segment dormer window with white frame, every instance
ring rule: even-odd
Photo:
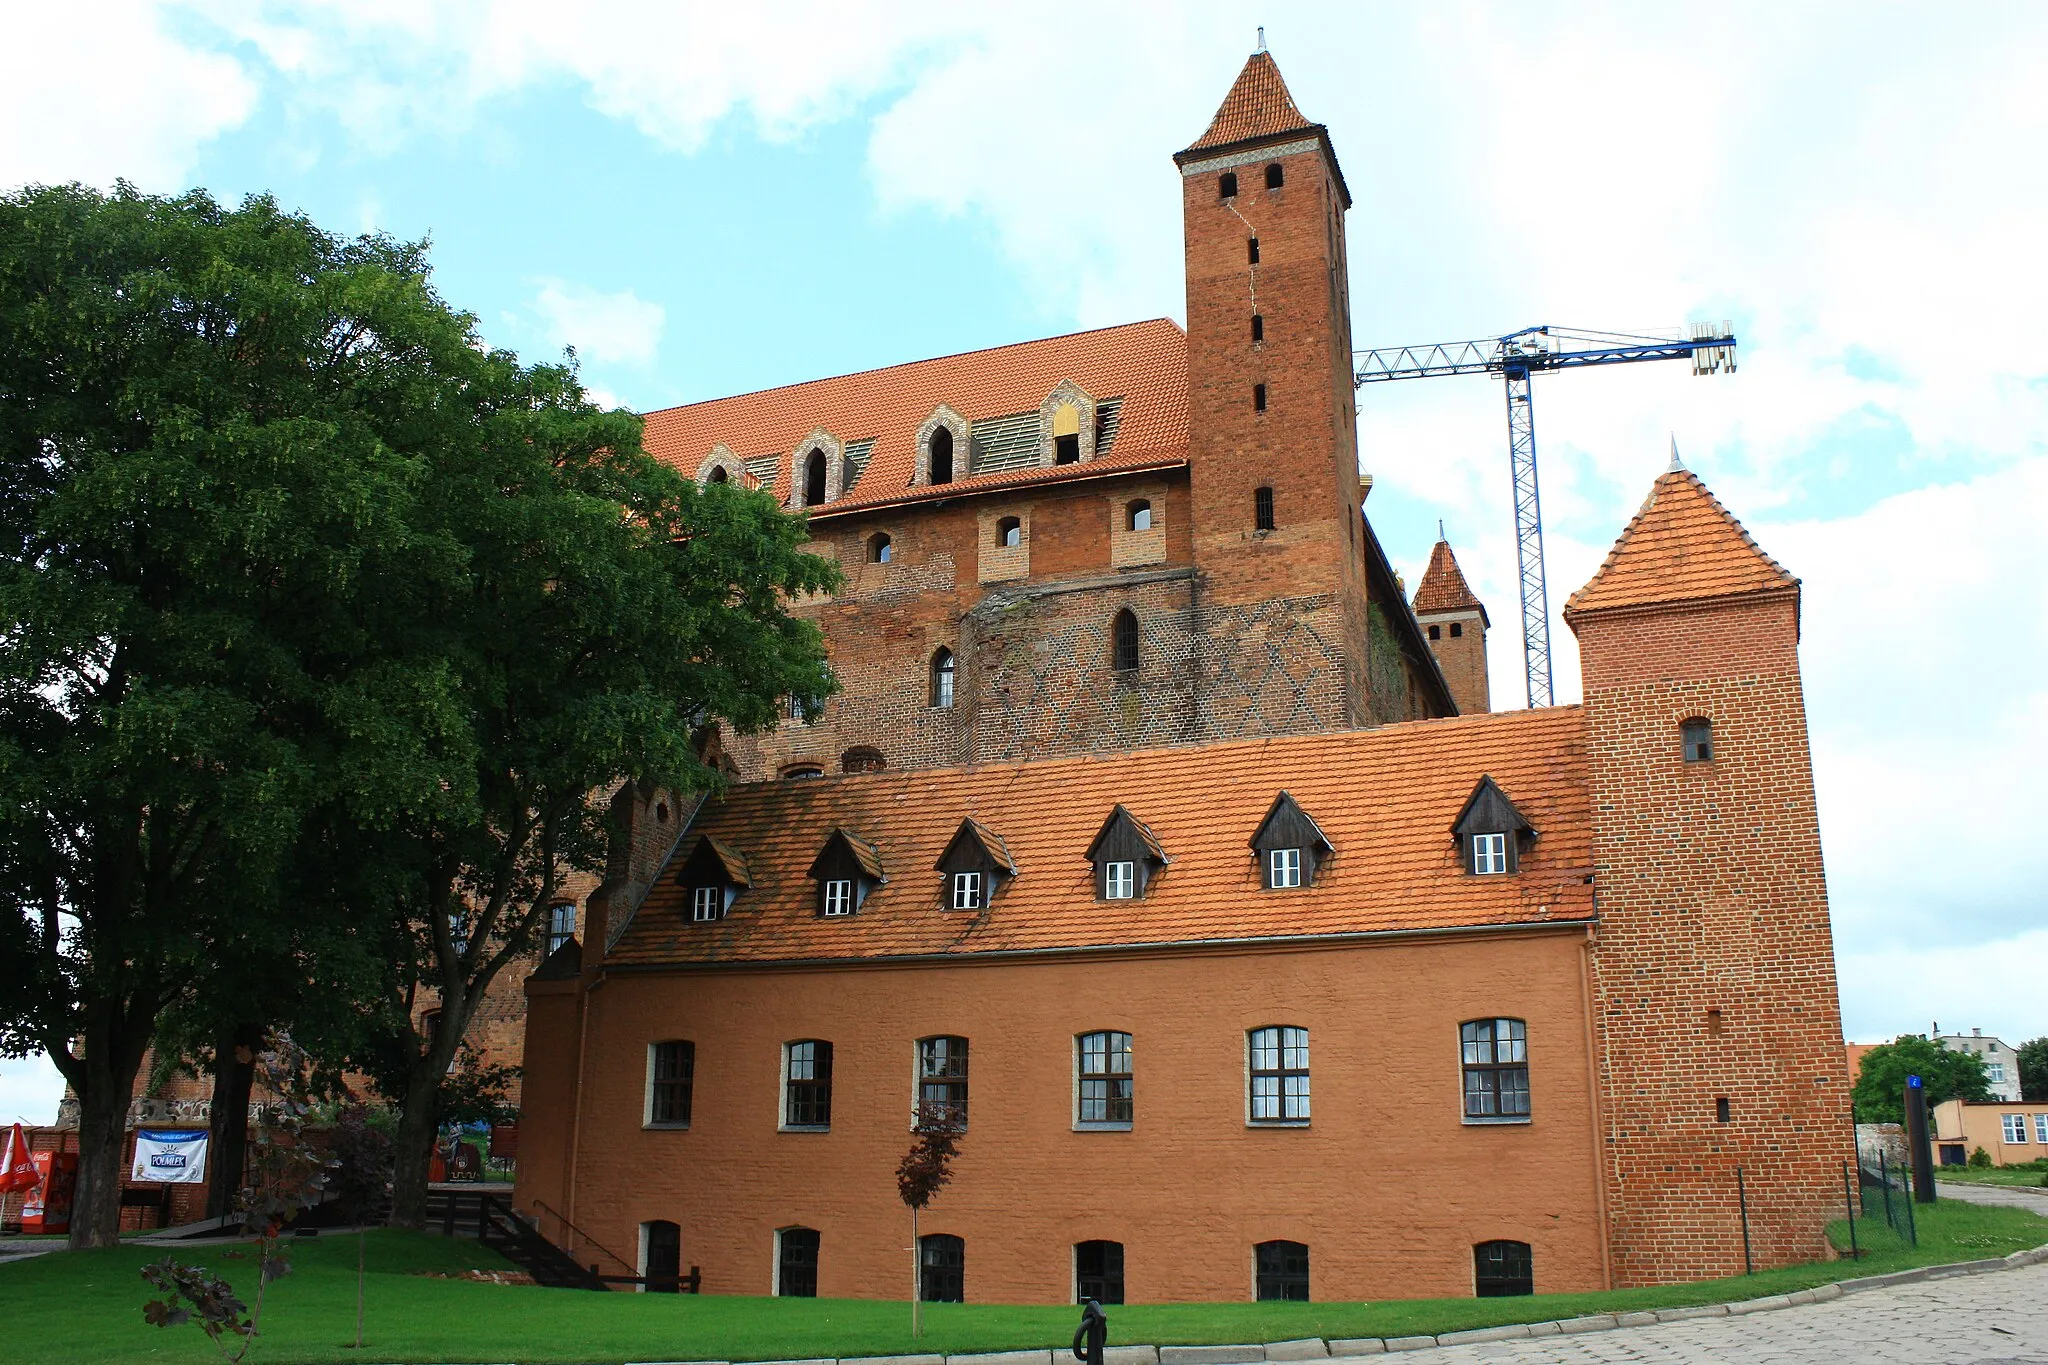
[[[1534,842],[1538,834],[1490,776],[1482,776],[1451,830],[1458,842],[1464,873],[1475,876],[1512,875],[1520,871],[1520,859],[1526,847]]]
[[[1314,819],[1285,790],[1279,794],[1251,838],[1251,848],[1259,862],[1263,888],[1270,890],[1291,890],[1313,885],[1334,849]]]
[[[703,885],[692,888],[692,923],[710,923],[722,918],[724,913],[724,888],[713,885]]]
[[[1267,886],[1274,889],[1289,889],[1299,887],[1302,883],[1302,851],[1298,848],[1280,848],[1268,851],[1268,871]]]
[[[827,917],[851,915],[855,910],[854,893],[855,881],[850,878],[835,878],[826,880],[823,884],[824,901],[821,913]]]
[[[1108,900],[1131,899],[1136,895],[1135,860],[1113,860],[1103,863],[1103,898]]]
[[[726,918],[739,895],[751,887],[750,872],[745,857],[732,846],[710,835],[702,835],[680,866],[676,880],[689,889],[689,919],[692,924],[716,923]]]
[[[957,910],[976,910],[982,907],[982,874],[977,871],[961,871],[952,874],[951,899],[951,908]]]
[[[1156,836],[1120,804],[1115,806],[1086,853],[1094,867],[1095,890],[1099,900],[1143,899],[1153,881],[1165,870],[1169,861]]]
[[[993,899],[1018,872],[1000,835],[973,818],[964,819],[934,866],[942,875],[940,904],[948,911],[977,912],[989,909]]]
[[[879,852],[873,844],[842,827],[833,830],[807,874],[818,883],[816,914],[826,918],[840,918],[855,915],[873,891],[886,883]]]

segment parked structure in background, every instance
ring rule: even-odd
[[[1972,1028],[1969,1033],[1941,1033],[1935,1021],[1930,1036],[1936,1044],[1948,1050],[1974,1054],[1982,1059],[1992,1095],[1999,1101],[2018,1102],[2022,1096],[2017,1051],[1997,1038],[1984,1036],[1980,1028]]]
[[[1996,1166],[2025,1164],[2048,1159],[2048,1102],[1991,1101],[1971,1102],[1950,1099],[1934,1109],[1936,1159],[1940,1165],[1963,1165],[1981,1147]]]
[[[821,547],[849,569],[844,595],[812,604],[846,688],[823,712],[723,747],[735,784],[706,802],[622,792],[622,835],[581,927],[529,980],[517,1203],[581,1261],[700,1264],[705,1293],[895,1296],[904,1252],[892,1167],[921,1106],[942,1105],[966,1124],[955,1181],[922,1217],[922,1296],[1002,1302],[1324,1299],[1573,1291],[1722,1275],[1822,1257],[1852,1151],[1849,1098],[1798,658],[1800,586],[1675,458],[1563,618],[1578,636],[1585,704],[1484,715],[1484,615],[1443,543],[1411,611],[1363,513],[1351,399],[1344,181],[1326,128],[1304,119],[1265,52],[1252,56],[1207,132],[1181,153],[1188,330],[1147,322],[653,413],[649,447],[706,481],[751,481],[810,513]]]

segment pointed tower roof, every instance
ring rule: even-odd
[[[1693,472],[1678,465],[1659,475],[1642,507],[1627,526],[1595,576],[1566,602],[1565,619],[1599,610],[1799,588],[1799,581],[1760,548]]]
[[[1448,541],[1440,538],[1434,546],[1428,567],[1416,591],[1412,608],[1418,616],[1446,612],[1477,609],[1485,623],[1490,627],[1484,606],[1472,591],[1463,576]]]
[[[1207,159],[1227,149],[1250,148],[1265,143],[1293,140],[1307,134],[1318,140],[1328,158],[1347,209],[1352,201],[1324,125],[1309,121],[1297,107],[1271,55],[1262,48],[1250,56],[1204,134],[1174,157],[1177,165]]]

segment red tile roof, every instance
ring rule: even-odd
[[[851,492],[811,514],[825,516],[920,498],[950,497],[977,490],[1085,478],[1118,471],[1166,467],[1185,463],[1188,435],[1185,333],[1171,320],[1158,319],[850,374],[647,413],[645,443],[651,453],[692,476],[715,445],[722,442],[742,458],[779,457],[770,488],[780,501],[790,496],[790,456],[806,436],[821,427],[843,442],[874,441]],[[940,404],[948,404],[971,422],[1036,411],[1062,379],[1073,381],[1097,400],[1122,399],[1116,436],[1109,452],[1084,465],[1019,468],[963,477],[936,487],[913,487],[916,431]]]
[[[1441,612],[1478,609],[1484,616],[1484,608],[1466,582],[1447,540],[1440,539],[1433,548],[1429,564],[1414,596],[1413,608],[1417,615]]]
[[[1677,467],[1662,474],[1592,580],[1572,595],[1565,607],[1565,618],[1606,609],[1797,588],[1798,580],[1768,556],[1691,471]]]
[[[1193,152],[1260,137],[1318,127],[1303,116],[1295,104],[1275,62],[1269,54],[1261,50],[1251,55],[1204,134],[1185,150]]]
[[[663,871],[606,961],[624,965],[898,958],[1580,921],[1593,916],[1589,810],[1581,712],[1569,707],[1410,723],[1374,729],[1036,762],[742,785],[703,804],[696,827],[744,852],[754,882],[721,923],[694,925],[675,864]],[[1450,829],[1481,777],[1490,774],[1540,834],[1515,876],[1475,877],[1463,873]],[[1263,892],[1249,842],[1277,793],[1284,787],[1318,823],[1335,849],[1312,888]],[[1099,902],[1085,850],[1118,802],[1149,827],[1171,860],[1140,900]],[[935,863],[967,816],[1000,836],[1019,873],[980,914],[942,910]],[[873,842],[887,879],[851,918],[821,919],[807,871],[832,832],[843,827]]]

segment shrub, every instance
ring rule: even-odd
[[[1989,1168],[1992,1164],[1991,1158],[1985,1148],[1980,1145],[1970,1155],[1968,1165],[1973,1168]]]

